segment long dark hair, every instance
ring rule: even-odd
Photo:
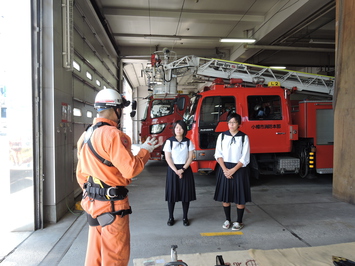
[[[173,134],[175,137],[175,129],[177,125],[180,125],[182,128],[184,132],[183,135],[183,137],[185,137],[187,133],[187,127],[186,123],[182,120],[179,120],[175,122],[173,126]]]

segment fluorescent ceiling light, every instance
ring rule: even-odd
[[[253,39],[247,39],[231,38],[224,38],[220,39],[220,42],[225,42],[240,43],[253,43],[257,40]]]
[[[286,69],[286,67],[284,66],[270,66],[270,68],[279,69]]]
[[[169,36],[145,36],[144,39],[159,40],[181,40],[181,38],[172,36],[171,37]]]

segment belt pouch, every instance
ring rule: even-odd
[[[98,226],[100,225],[97,219],[92,218],[92,217],[91,215],[87,213],[87,221],[90,226]]]
[[[103,227],[107,225],[110,225],[115,219],[116,217],[117,216],[110,213],[105,213],[97,217],[98,223],[99,223],[101,227]]]

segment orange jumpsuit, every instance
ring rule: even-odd
[[[132,178],[138,175],[143,169],[150,156],[147,150],[141,149],[135,157],[131,151],[131,140],[126,134],[117,129],[117,123],[107,119],[101,118],[95,118],[93,123],[104,122],[108,123],[113,126],[102,126],[93,131],[91,138],[92,144],[96,152],[105,159],[111,161],[114,166],[111,167],[107,166],[98,160],[87,145],[82,145],[85,133],[80,138],[78,142],[78,163],[76,171],[77,180],[81,187],[87,182],[88,176],[96,177],[105,183],[110,186],[125,186],[129,184]],[[128,265],[130,253],[130,243],[129,214],[123,217],[117,216],[113,223],[104,227],[98,226],[89,226],[89,232],[85,266],[107,265],[117,265],[122,266]],[[84,210],[94,218],[103,213],[112,211],[111,203],[108,201],[90,200],[89,196],[82,199],[81,204]],[[128,195],[125,199],[114,201],[114,211],[130,209]]]

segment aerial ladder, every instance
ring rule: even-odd
[[[185,56],[171,62],[168,61],[169,55],[165,49],[164,54],[164,62],[157,60],[150,66],[144,70],[148,78],[148,85],[152,90],[153,94],[173,94],[177,92],[177,78],[190,75],[196,78],[203,77],[212,77],[226,79],[241,79],[245,82],[255,84],[269,84],[277,86],[281,86],[292,91],[307,94],[317,94],[333,96],[334,90],[335,78],[330,76],[287,70],[245,63],[236,62],[218,59],[198,57],[193,55]]]

